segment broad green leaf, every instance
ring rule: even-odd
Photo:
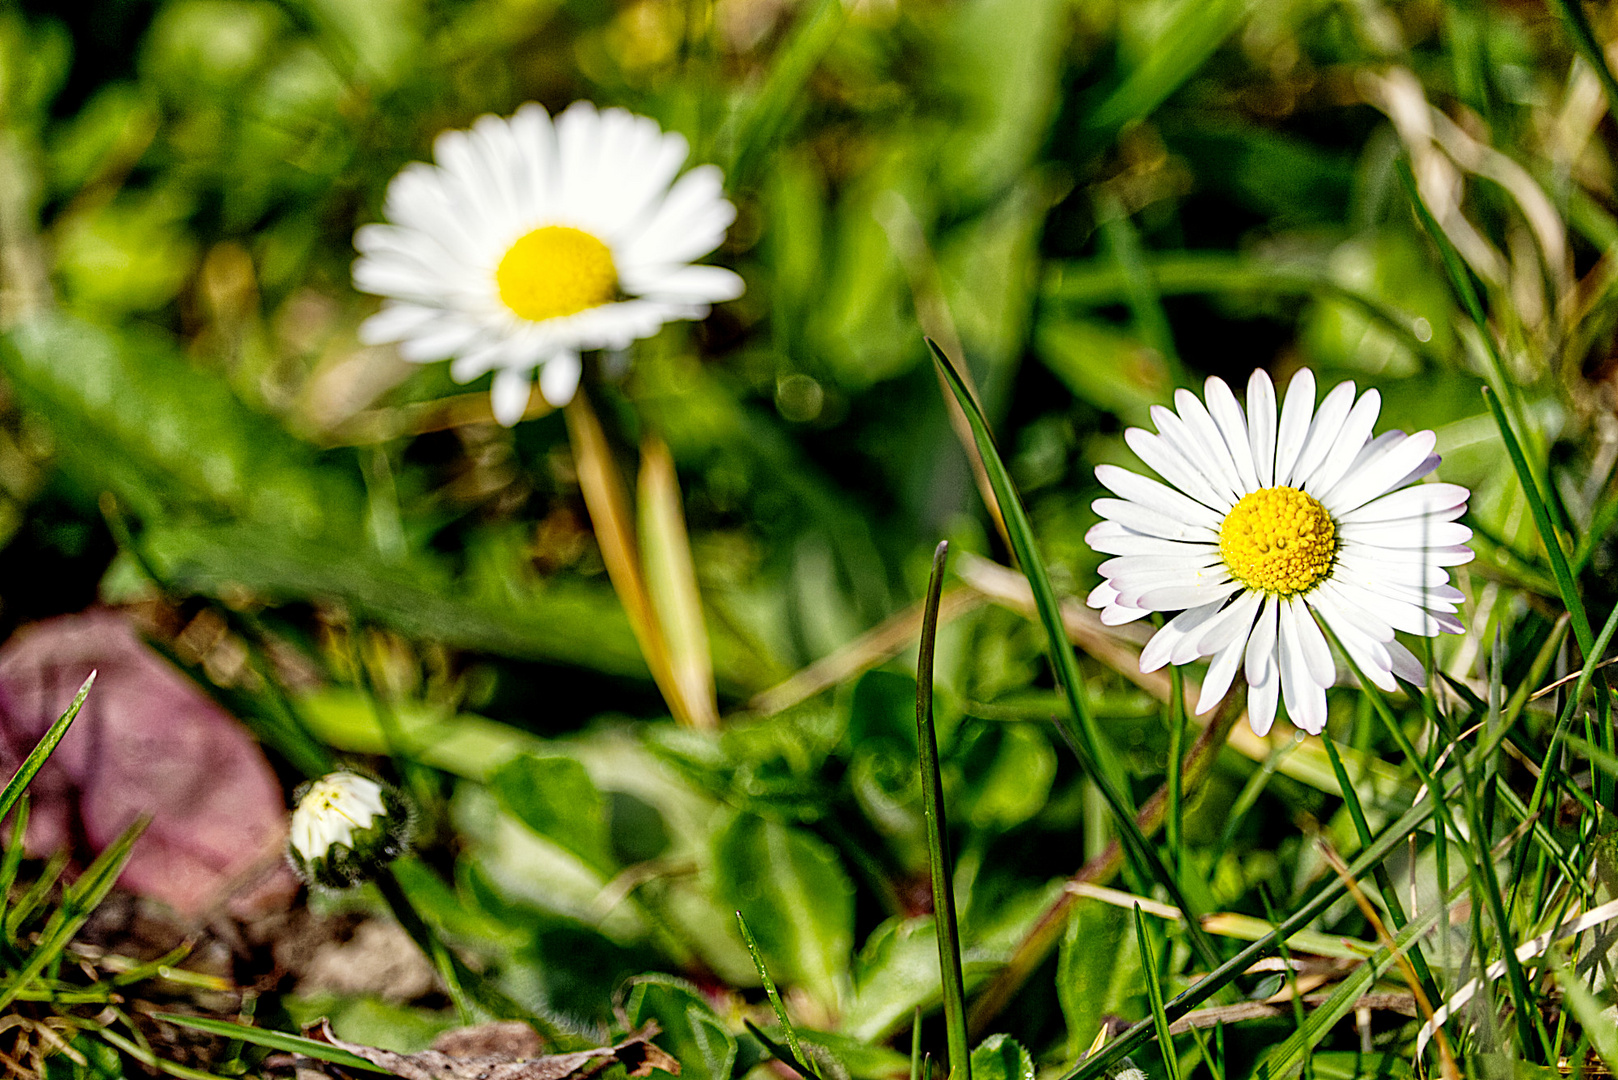
[[[1060,947],[1056,977],[1056,990],[1067,1024],[1069,1054],[1075,1056],[1089,1046],[1100,1029],[1101,1019],[1109,1013],[1119,1013],[1125,997],[1139,988],[1135,976],[1139,969],[1136,939],[1128,930],[1128,912],[1113,905],[1081,901],[1072,908]]]
[[[981,731],[967,749],[962,765],[964,788],[960,797],[960,812],[975,828],[1005,831],[1030,819],[1045,805],[1056,771],[1056,755],[1043,731],[1031,724],[998,724]]]
[[[649,1020],[656,1020],[662,1031],[656,1040],[682,1064],[681,1076],[687,1080],[730,1080],[737,1053],[737,1042],[698,990],[686,981],[667,975],[649,974],[632,979],[624,1011],[632,1027],[639,1027]]]
[[[498,769],[489,781],[501,805],[528,827],[573,854],[591,868],[609,877],[615,867],[609,852],[607,825],[602,798],[583,766],[571,757],[524,754]]]
[[[35,316],[0,339],[0,368],[13,381],[26,404],[48,420],[61,464],[87,492],[110,490],[142,517],[160,519],[181,508],[229,514],[292,537],[357,537],[362,498],[357,477],[287,433],[269,419],[247,408],[223,380],[183,359],[172,344],[151,333],[117,334],[59,314]]]
[[[809,832],[744,812],[737,815],[713,840],[715,889],[726,904],[743,912],[773,975],[785,984],[802,986],[827,1006],[835,1006],[842,996],[853,936],[853,887],[833,850]]]
[[[988,1037],[971,1051],[971,1066],[972,1080],[1034,1080],[1034,1065],[1029,1052],[1013,1039],[1003,1034],[996,1034]]]

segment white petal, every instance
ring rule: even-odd
[[[565,406],[572,400],[580,380],[582,365],[579,355],[572,351],[564,351],[550,358],[540,369],[540,386],[542,395],[551,406],[558,408]]]
[[[1338,384],[1325,396],[1310,425],[1310,429],[1292,472],[1293,486],[1302,487],[1336,446],[1339,435],[1353,405],[1356,388],[1352,380]]]
[[[1267,682],[1256,684],[1249,681],[1248,708],[1249,723],[1254,732],[1261,737],[1267,735],[1273,725],[1280,687],[1280,679],[1275,665],[1272,661],[1268,668],[1269,678]],[[1249,657],[1251,654],[1251,644],[1249,644]]]
[[[521,420],[530,398],[532,382],[531,373],[526,369],[502,368],[495,373],[491,389],[491,401],[493,414],[501,425],[511,427]]]
[[[1321,493],[1328,491],[1346,474],[1354,461],[1369,439],[1380,410],[1380,393],[1374,388],[1367,391],[1354,406],[1345,420],[1335,442],[1318,468],[1305,478],[1303,488],[1318,498]]]
[[[1417,546],[1399,548],[1369,545],[1357,540],[1343,540],[1340,550],[1340,556],[1350,554],[1365,558],[1392,563],[1424,562],[1436,566],[1456,566],[1471,562],[1475,557],[1475,551],[1464,545],[1451,545],[1436,547]]]
[[[1102,563],[1098,569],[1101,574],[1110,578],[1125,578],[1171,572],[1183,575],[1190,575],[1221,563],[1216,551],[1202,555],[1132,555],[1115,557]]]
[[[1267,372],[1256,368],[1249,379],[1247,397],[1247,420],[1254,463],[1260,488],[1273,486],[1276,445],[1276,399],[1273,384]]]
[[[1217,532],[1223,521],[1222,515],[1166,485],[1110,464],[1103,464],[1095,467],[1096,478],[1106,487],[1121,497],[1177,520],[1204,527]]]
[[[1086,534],[1085,542],[1096,552],[1119,555],[1180,555],[1190,558],[1197,558],[1210,553],[1217,557],[1218,549],[1216,544],[1195,544],[1169,540],[1136,532],[1117,522],[1103,521],[1091,527]]]
[[[1169,662],[1177,646],[1181,646],[1188,637],[1194,638],[1197,630],[1218,612],[1220,605],[1216,602],[1182,612],[1159,629],[1143,649],[1139,659],[1141,672],[1146,673],[1157,670]],[[1178,663],[1183,663],[1195,658],[1194,650],[1192,657]]]
[[[1266,598],[1248,640],[1245,663],[1245,674],[1250,687],[1269,682],[1274,676],[1274,658],[1278,621],[1278,601],[1272,596]]]
[[[1401,643],[1396,640],[1387,643],[1386,648],[1390,657],[1393,672],[1406,682],[1420,688],[1426,687],[1426,672],[1420,661]]]
[[[741,276],[725,268],[703,265],[682,265],[674,268],[655,268],[621,275],[621,284],[628,293],[649,298],[708,304],[736,299],[746,290]]]
[[[1278,424],[1274,482],[1277,486],[1291,484],[1293,468],[1307,438],[1315,399],[1315,381],[1311,371],[1305,367],[1295,374],[1289,386]]]
[[[1153,405],[1150,412],[1161,438],[1177,453],[1199,470],[1215,490],[1221,501],[1228,500],[1231,506],[1245,494],[1240,488],[1233,471],[1224,471],[1214,465],[1210,454],[1204,447],[1202,442],[1173,410]]]
[[[1219,615],[1202,628],[1195,644],[1199,655],[1209,655],[1222,650],[1229,642],[1238,638],[1245,641],[1250,632],[1264,594],[1250,589],[1236,597]]]
[[[1431,483],[1409,487],[1367,502],[1358,508],[1342,515],[1339,520],[1344,523],[1391,521],[1464,507],[1470,494],[1467,488],[1455,484]]]
[[[1204,678],[1195,713],[1201,716],[1211,710],[1227,693],[1241,660],[1246,644],[1245,635],[1234,639],[1215,655]]]
[[[1345,523],[1339,527],[1338,534],[1344,540],[1373,546],[1421,550],[1449,547],[1465,544],[1473,535],[1469,527],[1453,522],[1419,522],[1414,524],[1403,522],[1376,522],[1367,524]]]
[[[1151,509],[1123,500],[1102,498],[1094,501],[1091,506],[1099,515],[1141,533],[1169,540],[1217,544],[1219,536],[1211,529],[1183,523]]]
[[[1365,589],[1347,582],[1333,582],[1344,604],[1356,607],[1399,630],[1423,636],[1434,636],[1442,630],[1449,629],[1453,632],[1461,632],[1459,623],[1452,617],[1432,613],[1418,605]]]
[[[1343,600],[1332,581],[1326,581],[1308,594],[1306,601],[1320,612],[1334,629],[1348,625],[1362,635],[1383,644],[1394,639],[1394,631],[1391,625],[1371,613]]]
[[[1324,689],[1312,677],[1299,635],[1300,631],[1293,609],[1289,604],[1282,604],[1279,614],[1279,627],[1276,654],[1283,694],[1294,725],[1311,734],[1318,734],[1325,726],[1326,706]]]
[[[1292,613],[1296,640],[1310,675],[1315,682],[1323,686],[1330,686],[1335,682],[1336,672],[1329,647],[1321,631],[1308,611],[1303,600],[1293,596],[1286,602]]]
[[[1162,585],[1146,589],[1136,594],[1125,594],[1122,600],[1127,604],[1162,611],[1180,610],[1199,606],[1220,600],[1241,588],[1238,582],[1228,581],[1192,585],[1188,584]]]
[[[1342,481],[1322,497],[1321,501],[1334,516],[1340,517],[1393,488],[1419,464],[1425,460],[1435,444],[1436,436],[1431,430],[1417,433],[1390,449],[1376,460],[1349,472]]]
[[[1205,383],[1205,396],[1207,408],[1225,442],[1242,485],[1249,491],[1258,490],[1260,486],[1254,464],[1247,426],[1239,405],[1229,387],[1221,378],[1209,377]]]
[[[1208,469],[1215,472],[1234,492],[1245,492],[1245,487],[1236,468],[1225,438],[1201,401],[1188,390],[1180,389],[1174,394],[1177,410],[1186,427],[1195,438],[1202,449]]]
[[[1179,489],[1203,504],[1222,513],[1227,512],[1234,504],[1230,497],[1218,494],[1201,469],[1188,461],[1162,437],[1138,428],[1128,428],[1124,435],[1125,441],[1144,463]]]
[[[1386,692],[1395,692],[1398,688],[1391,674],[1391,661],[1385,644],[1363,633],[1354,625],[1327,614],[1327,621],[1343,650],[1347,653],[1364,677]]]

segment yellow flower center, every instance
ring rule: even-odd
[[[521,236],[503,256],[495,275],[501,301],[519,317],[535,322],[572,314],[610,302],[616,294],[617,276],[610,249],[600,240],[586,232],[566,226],[544,226]]]
[[[1229,511],[1220,527],[1219,552],[1233,578],[1255,590],[1287,596],[1307,592],[1329,573],[1338,547],[1335,524],[1321,503],[1310,495],[1293,487],[1275,486],[1247,494]]]

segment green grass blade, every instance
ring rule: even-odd
[[[356,1069],[379,1073],[389,1071],[350,1052],[304,1036],[251,1027],[227,1021],[169,1013],[154,1013],[154,1019],[215,1035]]]
[[[10,935],[4,933],[4,928],[7,924],[10,892],[19,871],[23,855],[23,843],[26,833],[29,815],[29,801],[25,795],[16,802],[16,815],[13,821],[10,840],[0,861],[0,935],[7,944],[11,943]]]
[[[935,548],[919,643],[916,713],[922,804],[926,824],[935,928],[939,953],[950,1080],[971,1080],[971,1065],[966,1014],[964,980],[944,803],[933,712],[933,675],[938,613],[948,549],[947,540]]]
[[[1043,562],[1038,553],[1029,521],[981,410],[951,361],[934,341],[927,339],[940,370],[968,420],[1016,556],[1029,583],[1041,621],[1047,635],[1052,664],[1069,706],[1070,716],[1058,715],[1057,728],[1109,805],[1123,848],[1139,868],[1162,884],[1183,914],[1190,941],[1200,960],[1211,968],[1219,964],[1219,956],[1175,878],[1139,829],[1121,790],[1121,773],[1086,704],[1084,681],[1065,629],[1058,600]]]
[[[1557,981],[1563,991],[1565,1003],[1583,1028],[1585,1037],[1609,1070],[1618,1070],[1618,1030],[1606,1015],[1606,1008],[1589,990],[1577,974],[1564,965],[1556,971]]]
[[[1165,1012],[1171,1024],[1214,995],[1258,961],[1277,952],[1279,937],[1290,938],[1320,916],[1346,891],[1346,878],[1361,879],[1434,815],[1436,799],[1428,798],[1413,806],[1388,827],[1351,863],[1346,874],[1326,883],[1275,930],[1263,936],[1165,1005]],[[1059,1076],[1057,1080],[1091,1080],[1106,1073],[1111,1066],[1150,1037],[1155,1029],[1151,1018],[1136,1023],[1118,1037]],[[1470,754],[1476,762],[1490,759],[1506,738],[1508,726],[1503,724],[1500,730],[1487,734]],[[1423,933],[1437,920],[1438,906],[1409,925],[1395,937],[1396,942]]]
[[[1558,535],[1536,481],[1498,397],[1489,387],[1485,386],[1481,391],[1493,415],[1526,497],[1564,603],[1572,619],[1572,628],[1582,652],[1588,659],[1595,648],[1590,623]]]
[[[1561,19],[1581,57],[1590,65],[1602,87],[1609,112],[1618,119],[1618,83],[1606,61],[1605,52],[1599,44],[1578,0],[1548,0],[1549,5]]]
[[[741,912],[737,910],[735,914],[743,938],[787,1042],[788,1056],[784,1056],[779,1048],[761,1032],[754,1030],[755,1035],[761,1038],[776,1056],[795,1068],[805,1077],[820,1076],[818,1066],[805,1055],[795,1029],[788,1016],[774,981],[769,972],[757,943]]]
[[[56,747],[81,709],[96,678],[96,672],[92,671],[81,686],[67,710],[54,722],[40,741],[0,792],[0,822],[4,819]]]
[[[60,907],[52,914],[27,960],[0,985],[0,1011],[4,1010],[40,972],[57,959],[89,916],[109,892],[130,855],[135,842],[151,820],[143,817],[135,822],[115,841],[101,852],[75,883],[68,887]]]
[[[1296,1071],[1313,1049],[1335,1025],[1352,1011],[1355,1003],[1373,986],[1376,980],[1393,967],[1398,955],[1409,952],[1420,936],[1428,932],[1449,909],[1449,904],[1465,887],[1459,886],[1449,892],[1443,903],[1434,904],[1393,937],[1395,950],[1382,948],[1345,978],[1328,998],[1306,1017],[1304,1025],[1271,1053],[1255,1075],[1282,1078]]]
[[[1133,906],[1134,923],[1140,955],[1143,977],[1148,995],[1154,1027],[1169,1080],[1180,1080],[1179,1064],[1170,1030],[1170,1024],[1165,1013],[1162,992],[1157,975],[1158,960],[1148,938],[1141,909],[1138,903]]]

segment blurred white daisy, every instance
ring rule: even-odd
[[[1249,382],[1246,415],[1223,380],[1207,379],[1205,404],[1183,388],[1176,393],[1177,411],[1153,407],[1158,434],[1130,428],[1126,442],[1168,485],[1107,464],[1097,467],[1098,480],[1119,497],[1098,499],[1093,507],[1105,520],[1088,531],[1087,542],[1096,550],[1118,556],[1100,566],[1104,580],[1088,597],[1107,625],[1126,623],[1154,611],[1180,611],[1148,643],[1139,658],[1142,672],[1212,656],[1196,711],[1204,714],[1226,694],[1239,665],[1245,667],[1250,723],[1261,736],[1272,726],[1279,695],[1297,727],[1318,734],[1327,722],[1325,690],[1335,681],[1335,663],[1316,617],[1322,619],[1367,677],[1385,690],[1395,690],[1394,676],[1422,686],[1423,666],[1395,637],[1395,629],[1427,636],[1464,630],[1455,613],[1463,595],[1449,584],[1446,567],[1469,562],[1471,530],[1455,521],[1465,510],[1469,491],[1451,483],[1415,484],[1438,465],[1434,432],[1371,434],[1381,403],[1375,388],[1356,400],[1353,382],[1340,383],[1315,409],[1315,377],[1305,369],[1293,378],[1278,417],[1274,387],[1267,373],[1255,370]]]
[[[307,860],[323,857],[336,845],[353,847],[355,832],[369,829],[374,819],[387,813],[381,785],[371,779],[348,772],[335,772],[311,784],[298,802],[292,816],[289,839],[293,850]]]
[[[623,348],[674,320],[704,318],[712,303],[735,298],[744,290],[740,277],[722,268],[691,263],[717,248],[736,212],[722,196],[722,173],[713,165],[698,166],[675,179],[689,152],[686,140],[650,119],[580,101],[554,119],[538,104],[524,105],[510,120],[484,115],[467,131],[445,131],[434,144],[435,165],[414,162],[389,184],[383,212],[391,224],[362,226],[354,237],[360,256],[352,271],[357,289],[386,297],[380,311],[360,326],[365,343],[399,342],[401,355],[421,363],[453,358],[452,376],[463,383],[493,371],[492,404],[496,418],[510,426],[523,416],[536,368],[544,398],[557,407],[571,400],[580,378],[580,350]]]

